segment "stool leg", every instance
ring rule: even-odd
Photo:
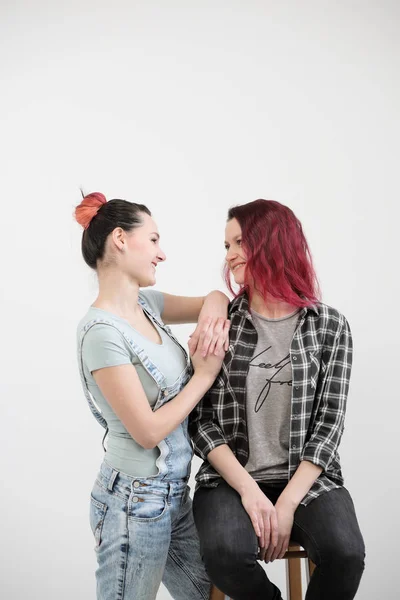
[[[211,591],[210,596],[210,600],[225,600],[225,594],[219,590],[216,586],[213,585]]]
[[[316,566],[312,561],[311,559],[307,558],[306,561],[306,573],[307,585],[309,584],[310,580],[311,577],[316,567]]]
[[[288,600],[302,600],[301,570],[301,558],[288,558],[286,567],[287,583],[288,596]]]

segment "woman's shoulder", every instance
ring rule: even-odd
[[[92,307],[79,324],[77,334],[77,345],[78,355],[82,357],[84,366],[89,374],[96,370],[101,368],[134,363],[133,358],[135,356],[125,338],[123,324],[120,326],[117,321],[119,319],[108,312]]]
[[[317,318],[323,326],[332,330],[337,331],[349,326],[348,322],[344,314],[337,309],[329,305],[322,302],[315,305],[315,314],[317,314]]]
[[[164,296],[162,292],[152,289],[147,288],[139,290],[139,299],[146,304],[149,309],[160,319],[164,308]]]
[[[123,324],[120,319],[107,311],[94,307],[90,307],[87,312],[77,325],[77,335],[78,339],[84,337],[86,343],[90,342],[93,343],[100,342],[105,339],[119,339],[123,338]]]

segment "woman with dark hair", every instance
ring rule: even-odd
[[[217,587],[234,600],[278,600],[282,598],[279,590],[269,579],[257,559],[271,562],[284,556],[291,539],[305,548],[316,566],[307,591],[306,600],[349,600],[355,597],[364,568],[364,545],[350,495],[343,485],[338,449],[343,430],[352,359],[352,340],[349,326],[343,314],[319,301],[318,286],[308,246],[300,223],[291,210],[275,201],[258,200],[230,209],[226,227],[226,281],[232,292],[231,275],[240,289],[227,311],[231,320],[230,345],[221,370],[213,385],[191,414],[189,428],[197,454],[205,460],[198,473],[193,508],[206,570]]]
[[[91,494],[90,522],[94,536],[98,565],[97,573],[97,600],[154,600],[162,580],[173,598],[183,600],[205,600],[209,598],[210,583],[201,560],[187,484],[192,456],[192,449],[187,430],[187,419],[190,412],[210,387],[220,369],[228,340],[229,323],[226,319],[228,298],[216,291],[205,298],[180,297],[141,289],[154,285],[156,266],[166,258],[159,245],[159,232],[146,206],[116,199],[108,202],[101,193],[93,193],[85,197],[75,212],[76,219],[83,226],[82,251],[86,263],[98,272],[99,294],[77,327],[78,359],[83,389],[92,413],[109,434],[106,453]],[[190,342],[194,375],[185,351],[166,324],[194,322],[200,319]]]

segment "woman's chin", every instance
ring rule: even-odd
[[[139,287],[142,288],[150,287],[155,285],[156,283],[156,276],[154,275],[151,277],[143,277],[139,282]]]
[[[236,285],[242,286],[244,283],[244,278],[241,276],[239,275],[235,276],[234,274],[234,281]]]

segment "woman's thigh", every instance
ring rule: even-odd
[[[210,593],[211,584],[201,557],[199,539],[193,518],[192,503],[188,486],[182,497],[174,500],[178,505],[175,510],[172,525],[171,539],[165,571],[163,577],[163,582],[174,599],[179,600],[208,600]]]
[[[292,538],[304,547],[315,564],[334,561],[339,562],[353,560],[363,560],[365,552],[364,543],[357,519],[352,499],[347,489],[342,487],[322,494],[306,506],[300,504],[295,513],[292,534]]]
[[[145,500],[136,496],[124,497],[96,483],[92,491],[90,518],[92,530],[94,534],[98,566],[96,574],[98,600],[155,600],[161,582],[167,559],[171,535],[171,518],[166,496],[147,494]]]
[[[194,502],[194,515],[196,526],[199,532],[201,552],[209,575],[213,582],[229,597],[248,600],[263,598],[281,598],[279,590],[268,578],[264,570],[257,561],[258,549],[258,541],[250,519],[242,504],[239,494],[224,481],[215,488],[209,489],[201,488],[195,493]]]
[[[219,562],[227,558],[231,563],[235,561],[235,557],[247,556],[255,560],[258,552],[258,545],[256,536],[250,519],[243,507],[240,496],[233,488],[223,481],[216,488],[199,488],[194,495],[193,506],[194,519],[199,535],[202,555],[207,559]]]

